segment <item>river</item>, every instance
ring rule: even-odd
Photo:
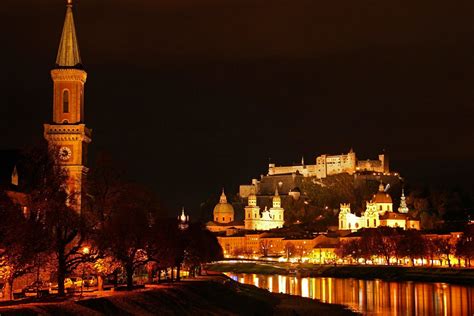
[[[351,310],[360,312],[366,315],[398,315],[402,316],[417,315],[433,315],[474,316],[474,286],[468,286],[440,283],[404,282],[390,282],[379,280],[368,280],[315,277],[304,278],[293,276],[245,274],[226,273],[229,277],[241,283],[250,284],[273,292],[291,294],[319,300],[327,303],[347,305]]]

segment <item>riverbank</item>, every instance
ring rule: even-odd
[[[474,284],[474,269],[441,268],[421,267],[381,266],[363,265],[341,265],[339,266],[327,265],[303,264],[297,265],[286,263],[243,262],[233,263],[224,263],[209,264],[208,269],[212,271],[223,272],[265,274],[277,274],[281,275],[296,274],[303,277],[325,277],[346,278],[369,279],[380,279],[390,281],[407,281],[430,282],[439,282],[472,285]]]
[[[94,297],[88,297],[81,300],[67,300],[62,302],[46,303],[33,303],[0,308],[0,315],[54,315],[58,314],[77,315],[190,315],[281,315],[352,315],[356,314],[341,306],[322,303],[314,300],[283,294],[274,294],[250,285],[241,284],[219,274],[191,279],[169,285],[159,285],[132,292],[105,292]]]

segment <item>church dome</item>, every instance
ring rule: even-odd
[[[381,183],[379,187],[379,191],[373,196],[372,202],[375,203],[392,203],[392,199],[390,195],[389,194],[385,192],[383,184]]]
[[[216,222],[232,222],[234,219],[234,210],[233,206],[229,203],[228,204],[226,196],[223,189],[220,199],[219,203],[215,206],[213,213],[216,220]]]
[[[215,206],[214,211],[214,215],[216,216],[217,214],[226,215],[234,214],[234,209],[232,205],[228,203],[223,204],[219,203]]]

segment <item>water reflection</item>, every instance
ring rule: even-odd
[[[231,278],[242,283],[255,285],[276,293],[284,293],[317,299],[324,302],[342,304],[368,315],[466,315],[470,316],[474,315],[474,287],[436,283],[398,282],[387,282],[379,280],[369,280],[326,278],[302,278],[291,276],[274,275],[238,274],[228,273]]]

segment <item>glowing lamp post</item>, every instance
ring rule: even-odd
[[[85,262],[83,262],[83,267],[81,283],[81,290],[80,295],[82,298],[83,292],[84,283],[85,273]],[[90,248],[88,247],[83,247],[82,252],[83,256],[85,257],[89,255],[90,253]]]

